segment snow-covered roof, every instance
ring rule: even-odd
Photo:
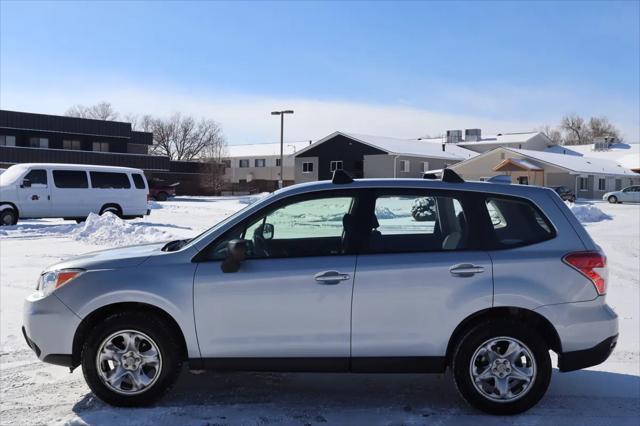
[[[540,166],[531,162],[526,159],[512,158],[508,158],[503,161],[493,169],[496,170],[509,163],[513,164],[522,168],[526,170],[530,170],[535,171],[542,170]]]
[[[464,160],[479,155],[475,152],[452,144],[446,144],[443,152],[442,142],[439,138],[436,143],[429,140],[407,139],[341,132],[337,131],[326,137],[315,142],[312,146],[314,147],[336,136],[341,135],[381,150],[393,155],[405,155],[434,158],[457,160]]]
[[[515,152],[536,160],[563,168],[573,172],[595,174],[609,174],[631,176],[637,176],[637,174],[619,164],[615,161],[607,159],[587,157],[585,156],[569,155],[550,152],[508,148],[503,148],[504,150]]]
[[[574,145],[570,146],[570,149],[586,157],[615,161],[619,163],[624,167],[630,169],[636,169],[640,168],[640,143],[631,144],[623,143],[614,143],[609,146],[609,149],[603,150],[596,150],[593,144],[587,145]]]
[[[226,149],[227,153],[226,157],[229,158],[254,157],[280,156],[280,143],[263,143],[261,144],[252,144],[228,145]],[[310,145],[309,142],[299,142],[291,143],[285,142],[283,145],[283,152],[285,156],[293,154]]]
[[[477,141],[462,141],[455,143],[456,145],[464,147],[464,146],[483,145],[494,145],[498,144],[502,145],[519,144],[521,145],[542,132],[532,132],[505,133],[501,133],[494,135],[483,135],[481,139]],[[442,142],[443,140],[442,136],[437,138],[420,138],[424,141],[437,142]]]
[[[581,156],[584,155],[580,153],[571,149],[566,146],[558,145],[554,145],[549,147],[548,147],[543,151],[553,153],[569,155]]]

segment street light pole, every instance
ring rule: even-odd
[[[283,171],[284,169],[284,158],[283,154],[284,136],[283,138],[284,130],[284,114],[292,114],[295,112],[292,110],[284,110],[282,111],[272,111],[270,115],[279,115],[281,119],[280,146],[280,169],[279,188],[281,188],[285,185],[283,183],[284,177]]]

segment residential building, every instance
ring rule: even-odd
[[[514,183],[552,187],[565,186],[574,190],[578,198],[599,199],[606,192],[620,189],[627,186],[640,184],[640,175],[612,160],[565,153],[498,147],[463,162],[455,164],[450,167],[466,179],[471,180],[484,180],[496,175],[509,175]]]
[[[168,157],[148,155],[148,148],[153,142],[153,133],[133,131],[130,123],[11,111],[0,109],[0,168],[5,168],[14,164],[27,162],[84,164],[132,167],[142,169],[150,182],[157,180],[180,183],[178,193],[195,194],[210,193],[208,165],[196,162],[170,161]]]
[[[404,178],[421,177],[425,171],[442,168],[476,156],[475,152],[453,144],[418,140],[356,134],[337,131],[295,153],[295,183],[330,179],[335,169],[343,169],[356,178],[376,178],[389,177]]]
[[[272,191],[278,188],[278,184],[280,177],[280,143],[268,143],[264,144],[227,145],[224,180],[226,184],[224,189],[236,192],[255,192]],[[294,183],[294,166],[295,160],[293,155],[304,148],[309,146],[310,142],[283,143],[284,162],[283,167],[283,179],[285,187]]]
[[[556,144],[543,133],[539,132],[499,133],[495,135],[482,136],[481,129],[466,129],[463,136],[462,130],[448,130],[445,137],[431,138],[420,138],[420,140],[430,142],[445,142],[480,153],[486,152],[499,147],[542,151]]]

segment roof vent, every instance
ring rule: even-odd
[[[465,129],[465,136],[464,140],[467,141],[480,141],[481,139],[481,129],[477,128],[473,129]]]
[[[446,142],[449,143],[456,143],[462,141],[462,130],[447,130],[446,133]]]
[[[345,171],[341,169],[336,169],[333,174],[332,183],[337,184],[348,184],[353,182],[354,181],[351,175]]]
[[[442,180],[443,182],[454,183],[465,183],[464,179],[451,169],[446,168],[444,169],[443,170],[442,176]]]

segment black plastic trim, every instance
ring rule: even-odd
[[[592,348],[583,350],[567,352],[558,355],[558,367],[561,372],[568,372],[590,367],[603,363],[611,354],[617,343],[618,335],[616,334],[615,336],[611,336]]]
[[[40,357],[41,351],[37,344],[32,340],[27,335],[25,327],[23,325],[22,330],[22,332],[28,346],[35,352],[36,356]]]
[[[43,360],[44,362],[57,365],[72,368],[73,364],[72,354],[48,354]]]
[[[219,371],[250,371],[273,372],[325,372],[380,373],[440,373],[446,370],[446,357],[429,357],[331,357],[285,358],[260,358],[256,357],[226,358],[195,358],[189,359],[190,369],[205,369]]]

